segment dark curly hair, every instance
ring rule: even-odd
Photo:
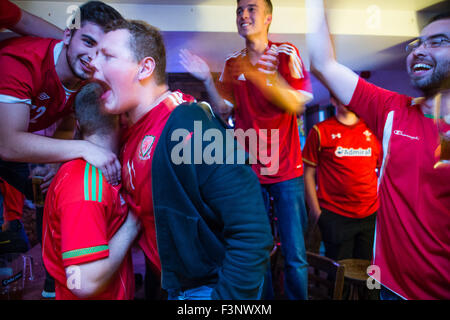
[[[112,21],[117,20],[122,20],[124,19],[118,11],[112,7],[100,1],[90,1],[83,4],[79,7],[80,11],[80,15],[81,25],[82,26],[87,22],[93,23],[97,25],[104,30],[105,26]],[[75,23],[75,17],[72,21],[73,26]],[[72,32],[75,30],[77,29],[73,29]]]
[[[434,16],[429,20],[425,26],[426,26],[434,22],[439,20],[450,19],[450,11],[446,11],[448,12],[441,13]]]

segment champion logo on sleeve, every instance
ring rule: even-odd
[[[412,140],[416,140],[418,141],[420,140],[418,136],[412,136],[405,133],[401,130],[395,130],[392,132],[396,135],[397,135],[401,136],[406,137]]]

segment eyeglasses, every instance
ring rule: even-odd
[[[414,50],[418,48],[423,44],[425,48],[427,48],[448,47],[450,42],[449,38],[447,36],[443,35],[434,35],[424,39],[420,37],[417,38],[408,44],[405,49],[407,53],[411,53]]]

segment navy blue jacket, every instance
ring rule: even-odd
[[[238,156],[247,155],[235,140],[231,139],[232,143],[225,144],[226,130],[222,123],[198,104],[179,105],[169,117],[155,150],[152,166],[153,197],[158,249],[162,267],[162,287],[167,290],[174,289],[187,289],[208,284],[213,285],[212,299],[256,299],[268,266],[270,252],[273,242],[270,225],[262,198],[261,187],[255,174],[249,165],[243,163]],[[205,132],[214,136],[211,141],[203,141],[202,136]],[[213,145],[220,146],[212,153]],[[217,144],[219,140],[223,140],[223,145]],[[235,164],[240,159],[240,164]]]

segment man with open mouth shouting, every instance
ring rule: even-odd
[[[92,62],[95,69],[94,78],[104,85],[103,105],[106,112],[112,114],[126,114],[129,122],[127,130],[123,133],[121,154],[123,185],[126,200],[139,219],[144,230],[138,240],[146,256],[147,268],[146,277],[152,277],[156,285],[161,277],[161,286],[167,291],[169,299],[257,299],[261,297],[272,239],[257,178],[246,164],[224,164],[227,153],[222,151],[220,161],[209,164],[194,161],[196,150],[189,155],[182,153],[189,160],[180,164],[173,157],[173,150],[179,142],[172,139],[181,132],[182,143],[191,146],[195,140],[203,138],[194,128],[197,121],[206,129],[213,129],[225,136],[225,130],[209,111],[194,103],[194,98],[179,91],[169,91],[165,72],[166,60],[164,44],[161,34],[156,28],[141,21],[117,21],[108,26],[106,35],[99,45],[99,53]],[[206,145],[201,143],[200,150],[202,155]]]

